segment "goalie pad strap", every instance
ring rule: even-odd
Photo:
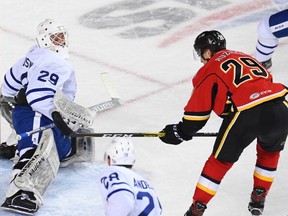
[[[54,123],[60,130],[63,134],[67,136],[71,134],[72,133],[74,132],[67,126],[67,125],[63,119],[61,115],[58,111],[54,111],[53,113],[52,111],[52,116]]]

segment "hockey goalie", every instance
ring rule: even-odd
[[[50,183],[56,176],[59,167],[65,167],[73,163],[80,162],[94,162],[95,148],[94,139],[83,137],[64,138],[70,141],[71,145],[69,153],[60,161],[53,133],[52,129],[44,131],[36,149],[30,149],[19,160],[19,152],[17,149],[16,131],[13,127],[12,118],[12,111],[17,105],[13,98],[3,96],[0,91],[0,106],[1,114],[11,126],[12,131],[6,142],[1,144],[0,155],[8,159],[12,158],[16,163],[13,168],[12,176],[14,178],[6,194],[7,198],[1,207],[7,210],[11,210],[26,214],[30,214],[38,210],[39,206],[43,204],[42,195],[46,190]],[[63,113],[59,110],[54,112],[53,113],[56,124],[68,133],[76,129],[76,133],[90,133],[94,130],[87,125],[85,126],[71,116],[67,115],[67,113]],[[21,203],[15,204],[15,202],[20,199]],[[23,199],[23,195],[28,198]],[[58,94],[62,94],[60,90]],[[28,161],[27,163],[21,160]],[[29,160],[30,154],[32,156]],[[30,200],[31,197],[35,197],[34,198]],[[63,101],[62,98],[58,99]]]
[[[18,141],[16,153],[17,159],[12,169],[12,179],[6,194],[5,200],[1,206],[4,210],[15,211],[24,214],[34,214],[44,202],[42,196],[49,186],[55,177],[62,162],[62,166],[68,166],[71,162],[82,161],[90,161],[92,156],[92,151],[88,152],[94,146],[91,138],[72,139],[68,136],[70,132],[80,130],[91,131],[90,127],[92,123],[90,118],[79,118],[79,115],[74,113],[62,113],[61,110],[57,110],[53,101],[56,91],[60,89],[66,97],[73,101],[76,93],[76,78],[74,70],[68,58],[68,33],[64,26],[53,20],[47,19],[40,23],[37,29],[36,42],[27,53],[24,57],[20,58],[6,73],[1,88],[1,112],[10,122],[13,129],[19,134],[54,123],[55,127],[32,135]],[[13,112],[8,105],[13,102]],[[15,101],[8,101],[11,99]]]

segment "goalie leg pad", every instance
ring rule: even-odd
[[[58,171],[60,164],[58,154],[55,143],[53,134],[51,128],[43,132],[42,137],[39,143],[35,152],[31,158],[26,164],[19,172],[16,176],[14,180],[12,181],[11,186],[8,190],[6,196],[9,197],[14,194],[16,189],[25,191],[29,191],[33,192],[39,204],[43,204],[42,197],[47,188],[55,177]]]
[[[72,139],[72,151],[70,155],[68,157],[61,161],[60,166],[61,167],[65,167],[71,164],[71,163],[80,162],[91,162],[95,161],[95,141],[93,137],[78,137]],[[91,128],[82,128],[77,131],[77,132],[82,133],[92,133],[95,131]]]

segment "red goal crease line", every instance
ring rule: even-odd
[[[163,48],[167,47],[172,44],[173,44],[182,39],[196,32],[199,32],[204,29],[220,22],[226,20],[255,11],[268,6],[271,6],[272,4],[271,0],[256,0],[252,1],[246,2],[245,3],[238,5],[234,5],[234,6],[210,15],[202,18],[203,19],[197,20],[192,24],[177,32],[172,34],[173,35],[169,37],[161,42],[158,46],[159,48]]]

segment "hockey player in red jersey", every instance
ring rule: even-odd
[[[212,111],[224,119],[214,144],[213,151],[204,166],[195,189],[192,204],[184,216],[202,216],[208,203],[214,197],[223,178],[228,171],[239,158],[243,150],[256,139],[257,158],[253,177],[254,183],[248,208],[252,215],[262,215],[265,199],[274,179],[280,153],[286,141],[288,130],[288,106],[285,96],[288,92],[287,87],[279,83],[273,83],[271,74],[254,58],[241,52],[226,49],[226,40],[220,32],[214,30],[201,33],[195,40],[194,49],[204,65],[197,73],[192,80],[193,92],[184,110],[184,115],[180,123],[167,125],[162,131],[166,135],[160,138],[163,142],[176,145],[184,141],[191,140],[194,134],[206,124]]]

